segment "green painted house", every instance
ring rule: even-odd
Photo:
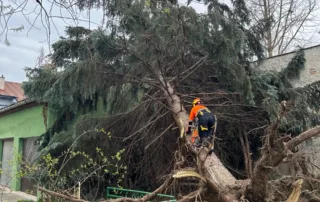
[[[6,186],[15,191],[19,191],[36,193],[35,183],[28,179],[17,176],[17,171],[24,168],[24,165],[17,161],[17,156],[22,157],[22,161],[32,162],[38,153],[36,145],[36,140],[49,128],[53,125],[56,119],[55,118],[54,113],[51,113],[47,104],[40,104],[28,99],[26,99],[0,109],[0,169],[0,185]],[[95,117],[99,117],[107,115],[112,115],[114,111],[113,105],[115,97],[112,93],[116,91],[112,87],[107,96],[107,101],[108,103],[105,109],[103,100],[100,98],[96,104],[96,110],[89,111],[86,106],[78,110],[77,115],[68,124],[67,131],[73,131],[73,127],[76,122],[82,115]],[[123,96],[116,99],[128,99],[128,109],[123,109],[125,111],[133,107],[143,95],[143,91],[139,91],[137,100],[129,97],[127,92],[130,86],[124,85],[121,91],[123,91]]]
[[[0,155],[1,167],[0,184],[8,187],[16,191],[31,191],[35,194],[34,184],[30,179],[17,177],[16,172],[24,165],[20,166],[17,160],[18,155],[21,155],[23,161],[31,162],[34,158],[37,152],[35,144],[37,137],[44,133],[46,129],[46,121],[43,115],[44,112],[47,113],[47,107],[43,104],[39,104],[29,100],[24,100],[13,105],[0,109]]]

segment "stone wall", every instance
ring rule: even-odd
[[[295,87],[302,87],[309,84],[314,82],[320,80],[320,45],[311,47],[304,50],[306,60],[305,69],[301,73],[299,79],[293,80],[292,79],[291,84]],[[308,171],[320,178],[320,137],[316,137],[309,140],[302,144],[299,148],[299,154],[305,154],[307,165]],[[264,71],[268,71],[272,70],[279,71],[283,68],[287,67],[288,64],[294,56],[295,52],[276,56],[266,59],[260,63],[253,63],[253,66],[260,69]],[[294,165],[291,163],[283,163],[279,168],[283,174],[293,174],[294,170]]]
[[[292,81],[292,85],[295,87],[301,87],[316,81],[320,80],[320,45],[316,46],[315,46],[305,49],[304,49],[306,61],[305,67],[304,71],[301,72],[300,79]],[[272,70],[279,71],[283,68],[285,68],[294,56],[296,52],[292,52],[290,53],[281,55],[268,58],[263,61],[259,64],[257,63],[253,63],[254,65],[255,66],[262,70],[269,71],[267,70]]]

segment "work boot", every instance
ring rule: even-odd
[[[193,145],[194,147],[199,148],[201,147],[201,141],[199,137],[196,137],[194,142]]]
[[[211,144],[210,145],[209,138],[207,137],[203,137],[201,138],[202,146],[205,147],[209,148]]]

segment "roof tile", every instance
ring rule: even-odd
[[[18,98],[18,101],[20,101],[24,99],[25,99],[24,92],[21,87],[21,83],[20,83],[5,81],[4,91],[0,89],[0,95],[14,96]]]

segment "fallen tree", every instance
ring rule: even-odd
[[[238,192],[235,192],[234,188],[237,187],[236,180],[232,175],[219,160],[215,154],[208,156],[208,149],[203,157],[197,156],[198,160],[202,162],[203,168],[198,168],[199,172],[202,173],[207,182],[207,186],[218,196],[217,201],[229,202],[246,198],[250,201],[264,201],[268,197],[267,188],[267,184],[269,181],[270,172],[280,164],[283,159],[293,154],[295,147],[302,143],[308,139],[320,135],[320,126],[311,129],[287,141],[288,136],[280,137],[279,130],[281,119],[287,111],[286,103],[284,100],[281,104],[281,108],[277,119],[271,123],[266,132],[264,139],[263,147],[261,151],[261,157],[255,166],[252,178],[249,183],[243,183],[242,186],[245,186],[245,195],[240,195],[243,193],[243,189],[238,190]],[[166,86],[168,87],[164,92],[167,99],[168,106],[169,106],[175,119],[176,123],[179,127],[180,133],[184,133],[184,128],[188,120],[186,111],[182,105],[178,96],[173,93],[173,89],[169,82],[162,86]],[[190,151],[196,153],[192,148],[190,139],[185,141]]]
[[[136,199],[128,198],[122,198],[106,201],[122,202],[120,201],[143,202],[152,200],[157,194],[166,192],[173,182],[174,179],[191,177],[199,179],[201,183],[198,184],[198,189],[191,193],[179,199],[178,201],[187,201],[194,200],[200,196],[205,197],[209,197],[208,200],[213,201],[221,201],[225,202],[240,201],[265,201],[269,196],[267,185],[269,182],[270,173],[280,164],[283,159],[293,154],[295,147],[310,138],[320,135],[320,126],[308,130],[293,138],[286,136],[281,136],[278,131],[280,125],[281,119],[287,113],[286,102],[282,102],[278,118],[272,122],[266,131],[263,147],[261,151],[262,155],[258,162],[255,165],[252,179],[244,180],[237,180],[225,167],[214,153],[210,155],[208,148],[203,148],[199,151],[195,151],[191,144],[190,139],[184,132],[185,124],[182,120],[186,118],[186,112],[180,102],[178,96],[173,93],[171,85],[167,83],[168,91],[164,91],[167,96],[168,102],[176,121],[180,129],[182,147],[185,147],[186,152],[192,152],[197,162],[197,166],[190,172],[184,173],[183,163],[178,166],[180,170],[176,170],[174,174],[169,176],[162,185],[152,192],[141,198]],[[301,185],[303,181],[293,182],[294,189],[288,199],[273,198],[274,201],[285,200],[289,202],[294,201],[298,201],[301,193]],[[78,199],[74,197],[47,190],[40,187],[39,190],[52,196],[66,199],[71,201],[75,201],[87,202],[84,200]]]
[[[273,182],[269,175],[283,159],[289,156],[300,143],[318,134],[317,128],[310,129],[312,117],[307,108],[318,104],[319,99],[308,99],[318,94],[317,87],[307,95],[303,93],[306,89],[293,89],[288,79],[297,78],[305,62],[303,51],[298,53],[284,70],[279,73],[269,73],[263,74],[250,68],[249,58],[253,56],[261,57],[260,46],[253,30],[245,29],[248,22],[244,1],[234,1],[234,8],[230,9],[217,1],[208,1],[208,14],[200,15],[190,8],[178,5],[175,1],[142,1],[108,0],[102,5],[96,2],[86,1],[77,1],[82,8],[92,5],[103,8],[110,19],[120,19],[115,21],[109,20],[107,30],[90,30],[80,27],[67,27],[66,37],[53,44],[52,64],[26,70],[29,80],[24,87],[27,96],[41,102],[48,102],[51,109],[57,113],[57,120],[42,137],[40,148],[43,155],[48,153],[58,158],[68,148],[85,150],[94,158],[99,159],[96,154],[96,147],[101,148],[108,155],[125,147],[125,158],[121,160],[128,167],[128,173],[123,173],[125,186],[129,188],[137,188],[146,190],[152,187],[155,191],[139,201],[149,200],[157,193],[171,190],[163,188],[182,184],[188,184],[173,194],[182,201],[195,200],[199,197],[212,201],[230,201],[239,200],[262,201],[267,200],[269,192],[268,187]],[[220,122],[218,132],[225,145],[218,143],[214,154],[209,155],[207,150],[195,151],[191,145],[189,137],[185,136],[184,130],[188,117],[187,109],[190,102],[196,96],[200,96],[210,108],[214,108]],[[117,179],[119,172],[108,172],[101,177],[83,181],[85,192],[94,193],[93,200],[103,191],[101,187],[120,184]],[[86,117],[77,121],[76,116],[87,110],[91,112],[99,105],[99,98],[107,106],[103,117]],[[190,170],[199,175],[201,180],[191,183],[184,183],[180,173],[186,170]],[[67,180],[57,189],[57,184],[51,184],[51,191],[59,192],[77,183],[76,178]],[[84,163],[80,159],[68,165],[77,169]],[[237,167],[233,160],[238,159],[247,159],[242,167]],[[285,201],[290,192],[274,197]],[[76,122],[74,131],[68,131],[69,124]],[[80,137],[82,133],[92,128],[93,132]],[[282,107],[278,109],[279,103],[284,100]],[[294,133],[293,126],[301,131]],[[293,134],[293,140],[285,134]],[[258,160],[253,166],[253,157]],[[67,168],[61,173],[68,174]],[[246,169],[247,176],[241,172]],[[154,177],[158,177],[157,181],[153,182]],[[249,133],[255,134],[248,138]],[[58,160],[57,167],[62,163]],[[81,174],[87,173],[83,169]]]

